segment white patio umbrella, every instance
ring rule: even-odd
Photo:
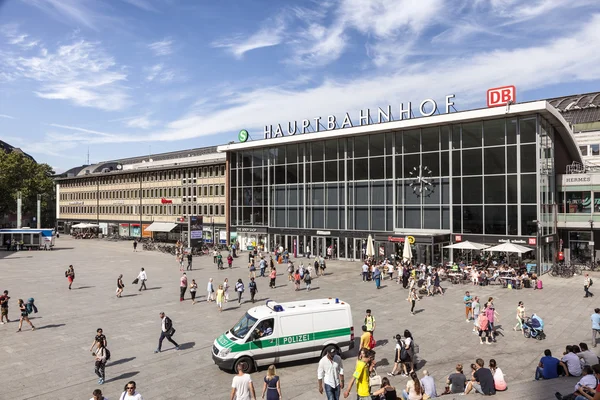
[[[521,254],[533,251],[533,249],[515,244],[511,243],[502,243],[502,244],[485,249],[482,251],[491,252],[499,252],[514,253]]]
[[[406,236],[404,242],[403,254],[402,256],[403,260],[407,261],[411,261],[412,259],[412,253],[411,246],[409,241],[408,236]]]
[[[482,250],[489,247],[491,247],[487,245],[478,243],[475,242],[465,241],[464,242],[456,243],[451,245],[445,246],[443,247],[446,248],[465,250]]]
[[[366,249],[366,256],[369,257],[373,257],[375,254],[374,246],[374,242],[372,236],[373,235],[369,235],[367,240]]]

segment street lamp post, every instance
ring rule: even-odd
[[[596,265],[595,264],[595,248],[594,233],[593,229],[594,225],[594,221],[591,219],[589,220],[590,226],[591,242],[590,240],[591,250],[592,266]]]

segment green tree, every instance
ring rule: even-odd
[[[22,210],[23,214],[30,213],[35,215],[37,208],[37,194],[42,195],[41,199],[42,225],[48,227],[52,222],[54,218],[49,212],[54,201],[54,182],[52,178],[54,172],[48,164],[39,164],[21,153],[16,152],[8,153],[0,151],[0,215],[17,213],[17,192],[21,190],[22,202]]]

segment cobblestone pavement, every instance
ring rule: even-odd
[[[131,242],[111,242],[99,240],[76,240],[65,237],[58,239],[56,251],[4,253],[0,256],[0,290],[9,289],[11,298],[9,316],[14,321],[18,316],[16,299],[34,297],[40,311],[31,319],[38,329],[32,333],[26,325],[17,335],[17,322],[0,326],[0,399],[88,399],[98,386],[89,349],[98,326],[104,329],[112,355],[106,369],[107,382],[101,388],[109,399],[118,399],[126,382],[134,379],[145,399],[228,399],[233,374],[218,369],[212,362],[211,351],[213,340],[237,321],[250,304],[227,304],[227,311],[219,314],[214,303],[179,302],[179,269],[173,257],[155,252],[133,252]],[[376,329],[378,370],[382,375],[391,370],[393,359],[393,335],[409,328],[420,347],[421,368],[427,368],[437,381],[438,391],[443,391],[445,377],[452,372],[457,361],[467,366],[477,357],[495,359],[506,374],[509,390],[502,398],[510,398],[510,388],[532,379],[535,367],[544,349],[549,347],[555,355],[561,354],[565,345],[591,340],[590,315],[598,304],[595,299],[583,299],[583,278],[559,279],[544,277],[544,290],[509,290],[494,286],[483,288],[445,283],[446,295],[423,299],[417,304],[415,317],[410,315],[406,292],[397,283],[384,280],[382,290],[376,290],[373,283],[363,283],[359,275],[360,263],[333,261],[328,263],[327,276],[313,280],[314,292],[295,292],[281,269],[276,290],[269,289],[267,279],[258,279],[258,300],[271,298],[281,302],[297,299],[339,297],[352,305],[355,328],[359,331],[365,308],[372,308],[377,321]],[[480,345],[465,319],[462,298],[466,289],[483,298],[493,295],[500,317],[499,326],[503,334],[494,345]],[[278,366],[284,399],[324,399],[316,389],[316,360],[309,361]],[[233,270],[218,271],[209,257],[194,258],[194,270],[187,274],[198,281],[200,300],[205,300],[204,290],[210,276],[219,284],[227,276],[231,283],[241,277],[247,282],[246,253],[235,260]],[[545,319],[547,339],[543,341],[528,339],[513,331],[516,305],[520,299],[525,302],[527,313],[536,312]],[[161,354],[153,354],[160,332],[160,310],[171,317],[177,330],[175,337],[184,350],[176,352],[166,340]],[[145,267],[148,274],[148,290],[141,293],[131,283],[141,268]],[[76,277],[72,291],[68,290],[64,272],[69,264],[75,265]],[[122,299],[115,298],[116,278],[122,272],[126,284]],[[351,375],[355,353],[345,355],[346,375]],[[406,378],[394,377],[391,382],[398,388],[405,387]],[[265,369],[252,375],[260,388]],[[570,380],[565,385],[570,388],[574,383]],[[540,394],[530,398],[547,398]]]

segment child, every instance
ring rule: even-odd
[[[223,285],[219,285],[218,289],[216,293],[216,302],[220,313],[221,311],[222,313],[222,306],[224,295]]]
[[[233,258],[231,254],[229,254],[227,258],[228,265],[230,269],[232,268]]]

